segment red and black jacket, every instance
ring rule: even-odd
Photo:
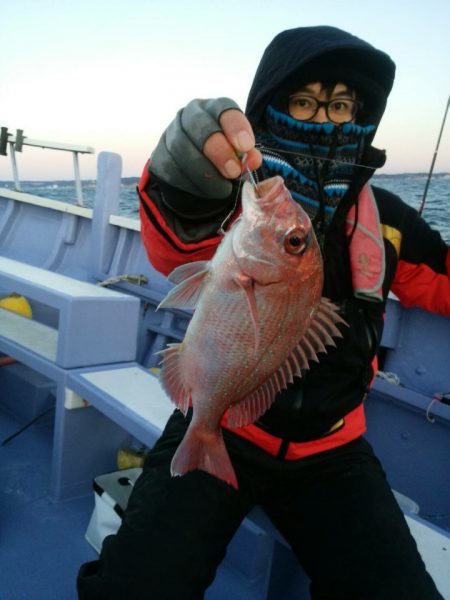
[[[235,432],[274,454],[293,459],[338,446],[362,434],[365,429],[363,401],[374,375],[374,363],[383,326],[384,303],[391,289],[406,306],[418,306],[445,315],[450,315],[450,257],[448,248],[438,233],[431,230],[415,211],[390,192],[374,187],[373,191],[382,226],[385,256],[383,303],[355,299],[345,221],[347,214],[370,175],[385,161],[371,144],[393,83],[395,66],[387,55],[354,36],[335,28],[320,26],[287,30],[276,37],[267,48],[258,67],[249,95],[245,113],[255,131],[264,127],[264,116],[267,105],[276,93],[282,92],[289,81],[301,82],[317,75],[317,67],[328,69],[330,77],[343,81],[356,90],[364,100],[363,108],[358,114],[358,123],[375,125],[373,133],[367,137],[361,162],[364,167],[354,174],[353,187],[342,200],[324,237],[324,295],[340,305],[344,318],[350,326],[343,329],[343,338],[300,379],[279,395],[270,409],[254,424],[241,428]],[[165,274],[184,262],[210,259],[220,241],[219,228],[238,200],[236,189],[228,199],[201,198],[175,188],[151,174],[146,166],[139,185],[142,238],[150,261],[157,270]]]
[[[374,375],[374,363],[383,327],[384,302],[377,303],[354,299],[343,215],[337,214],[325,237],[324,256],[324,295],[340,304],[343,315],[350,327],[343,329],[343,338],[317,363],[313,363],[309,371],[281,394],[271,408],[256,424],[240,429],[237,433],[264,447],[267,451],[290,458],[297,458],[344,443],[362,434],[365,429],[362,403]],[[390,192],[373,186],[374,195],[379,211],[385,247],[385,276],[383,286],[384,300],[391,289],[405,306],[417,306],[445,315],[450,315],[450,251],[438,233],[432,230],[416,211]],[[181,263],[211,258],[222,237],[216,233],[233,200],[219,207],[210,202],[207,218],[205,208],[197,204],[195,212],[191,211],[188,218],[176,208],[178,191],[152,177],[146,167],[139,185],[142,237],[150,262],[165,275]],[[183,193],[183,207],[187,203]]]

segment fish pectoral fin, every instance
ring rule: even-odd
[[[168,293],[158,306],[157,309],[162,308],[187,308],[192,309],[196,308],[199,299],[204,285],[205,280],[210,271],[208,261],[199,261],[194,263],[189,263],[176,268],[169,276],[170,281],[179,284],[171,290]]]
[[[163,388],[175,405],[186,415],[190,404],[191,396],[190,391],[185,386],[181,374],[180,363],[180,343],[171,344],[166,348],[158,353],[163,356],[162,363],[162,368],[160,373],[159,380]]]
[[[215,433],[203,433],[191,425],[188,429],[171,462],[171,476],[180,476],[194,470],[202,470],[224,481],[236,489],[238,489],[238,482],[220,430]]]
[[[240,273],[233,278],[234,282],[242,289],[246,297],[249,309],[254,333],[254,356],[256,356],[258,352],[260,339],[259,330],[259,323],[256,299],[254,288],[254,280],[250,277]]]

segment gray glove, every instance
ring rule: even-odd
[[[188,192],[196,196],[214,198],[226,198],[231,194],[232,188],[231,181],[223,177],[210,161],[203,154],[203,145],[210,135],[221,130],[219,119],[222,113],[232,108],[240,110],[237,104],[229,98],[218,98],[216,99],[195,99],[177,113],[176,117],[163,134],[151,156],[150,163],[150,170],[159,178],[170,185]]]

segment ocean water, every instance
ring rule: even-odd
[[[440,231],[446,243],[450,245],[450,173],[441,173],[433,175],[428,189],[425,206],[422,215],[431,227]],[[373,184],[386,189],[398,195],[407,203],[418,210],[424,193],[427,178],[427,174],[419,173],[408,173],[410,174],[376,175],[371,179]],[[73,181],[29,181],[21,183],[22,191],[49,198],[74,203],[76,199],[75,187]],[[134,177],[122,179],[121,190],[120,214],[134,218],[138,218],[138,200],[136,189],[138,178]],[[94,201],[96,184],[94,180],[83,181],[83,196],[85,206],[92,207]],[[12,182],[0,182],[0,187],[14,188]]]
[[[422,216],[429,224],[432,228],[440,231],[443,238],[449,246],[450,244],[450,173],[445,173],[432,176],[428,189]],[[401,175],[375,175],[372,179],[373,184],[386,189],[396,194],[412,207],[419,209],[424,193],[428,175],[424,174],[403,174]]]

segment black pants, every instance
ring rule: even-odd
[[[117,535],[106,538],[99,561],[82,565],[78,579],[79,600],[200,600],[214,578],[217,567],[224,557],[227,545],[244,517],[255,504],[261,505],[289,543],[311,580],[311,596],[316,600],[433,600],[441,598],[418,553],[416,546],[379,463],[367,442],[361,439],[311,458],[294,461],[283,461],[269,455],[241,438],[225,432],[226,444],[234,465],[239,483],[239,492],[207,473],[196,471],[179,478],[172,478],[169,473],[169,465],[174,452],[185,432],[188,422],[177,410],[170,420],[161,438],[147,457],[143,473],[135,485],[123,523]]]

